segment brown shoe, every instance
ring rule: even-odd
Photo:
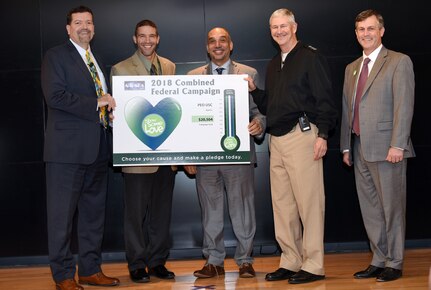
[[[120,283],[119,279],[105,276],[101,271],[97,273],[90,276],[80,276],[79,278],[79,282],[80,284],[84,284],[96,286],[116,286],[120,284]]]
[[[200,278],[211,278],[217,276],[217,277],[220,276],[224,275],[225,273],[224,267],[220,266],[216,266],[212,264],[207,264],[200,270],[198,270],[194,272],[194,276]]]
[[[67,279],[60,282],[61,283],[56,283],[56,290],[84,290],[84,288],[82,286],[78,285],[74,279]]]
[[[244,278],[251,278],[256,276],[255,271],[253,268],[252,264],[248,263],[242,263],[239,269],[239,277]]]

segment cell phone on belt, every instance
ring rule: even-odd
[[[307,116],[304,111],[304,113],[303,115],[299,117],[299,125],[302,132],[309,131],[311,128],[310,123]]]

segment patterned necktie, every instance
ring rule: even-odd
[[[158,75],[157,70],[154,64],[152,64],[151,67],[150,71],[150,75]]]
[[[219,75],[222,75],[224,68],[223,67],[219,67],[215,69]]]
[[[371,60],[369,58],[365,58],[363,62],[363,64],[361,72],[358,81],[356,90],[356,94],[354,108],[353,130],[358,137],[360,135],[359,116],[359,103],[360,103],[364,87],[368,77],[368,64]]]
[[[101,82],[95,65],[88,50],[86,52],[86,58],[89,69],[94,82],[96,91],[98,98],[102,97],[104,94],[103,87]],[[105,106],[99,108],[99,117],[100,123],[105,129],[108,128],[109,122],[109,116],[107,110],[107,106]]]

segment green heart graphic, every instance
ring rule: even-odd
[[[159,102],[155,107],[149,101],[144,98],[136,97],[127,102],[124,113],[127,124],[136,137],[147,146],[153,150],[155,150],[167,139],[177,126],[181,118],[182,113],[182,109],[178,101],[172,98],[165,98]]]

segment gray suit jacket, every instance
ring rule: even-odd
[[[228,74],[248,74],[254,81],[256,84],[258,81],[258,73],[254,68],[232,61],[229,69]],[[258,119],[262,126],[264,131],[265,132],[266,124],[266,117],[260,113],[250,94],[249,95],[249,102],[250,120],[254,119]],[[188,72],[188,75],[201,75],[212,74],[211,67],[211,63],[205,65],[192,70]],[[250,139],[250,145],[251,159],[251,163],[256,163],[255,145],[251,136]],[[265,133],[262,133],[261,135],[254,137],[258,139],[263,139]]]
[[[382,47],[370,73],[364,88],[359,111],[361,139],[361,146],[364,158],[367,162],[385,161],[390,146],[404,149],[404,158],[415,157],[414,149],[410,137],[411,123],[413,115],[414,101],[414,81],[413,64],[408,56]],[[342,103],[342,120],[340,138],[340,148],[342,152],[349,149],[352,154],[351,143],[354,98],[362,57],[347,65],[345,72]]]
[[[111,70],[111,76],[122,75],[149,75],[149,74],[143,63],[140,59],[138,55],[139,51],[136,51],[131,57],[114,65]],[[123,167],[122,171],[126,173],[153,173],[158,170],[158,166],[132,166],[130,167]],[[175,75],[175,64],[169,60],[160,56],[157,56],[159,60],[162,72],[161,75]],[[172,170],[176,170],[176,166],[172,166]]]

